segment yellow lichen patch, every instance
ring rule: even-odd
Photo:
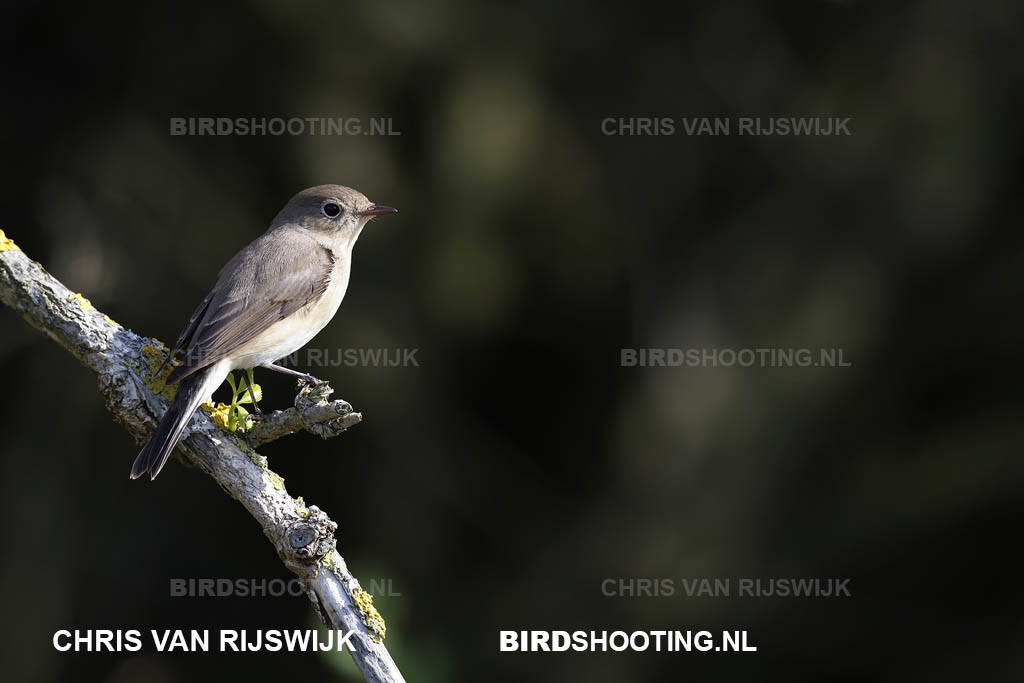
[[[68,299],[73,301],[77,301],[79,305],[83,310],[88,311],[94,310],[94,307],[89,300],[79,293],[74,293],[69,295]]]
[[[20,250],[20,248],[9,238],[5,234],[3,230],[0,230],[0,252],[15,250]]]
[[[146,384],[154,394],[161,395],[172,401],[176,393],[177,385],[167,385],[167,379],[173,369],[172,365],[164,363],[164,356],[167,349],[162,343],[158,346],[150,345],[144,345],[141,350],[147,359],[148,369],[146,373]]]
[[[111,325],[112,326],[119,326],[119,324],[108,316],[104,314],[104,321]]]
[[[285,486],[283,477],[274,472],[270,471],[268,473],[268,478],[272,486],[276,489],[281,491],[285,490]]]
[[[250,460],[255,464],[264,469],[268,469],[268,462],[266,457],[261,455],[254,451],[250,451],[249,456]],[[282,483],[283,485],[283,478]]]
[[[209,413],[212,421],[223,430],[228,431],[228,414],[231,407],[219,401],[215,406],[208,398],[200,407]]]
[[[382,616],[373,604],[373,596],[358,586],[352,590],[352,596],[356,605],[363,614],[362,618],[363,624],[372,632],[374,641],[379,642],[384,640],[386,633],[386,624]]]
[[[148,344],[143,346],[141,350],[145,354],[154,357],[158,360],[162,361],[164,353],[167,351],[167,347],[161,343],[157,342],[158,345],[152,345]]]

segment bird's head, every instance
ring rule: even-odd
[[[373,203],[361,193],[351,188],[338,185],[321,185],[304,190],[295,195],[273,221],[270,230],[289,224],[296,225],[324,235],[333,240],[338,240],[351,246],[358,237],[363,227],[375,216],[398,212],[393,208]]]

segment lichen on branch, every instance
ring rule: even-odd
[[[267,415],[243,435],[226,433],[205,411],[197,411],[175,453],[211,476],[224,491],[241,503],[258,522],[284,564],[304,582],[312,603],[329,627],[353,632],[350,653],[368,682],[405,681],[383,643],[385,626],[363,590],[336,549],[336,523],[318,508],[288,494],[282,478],[270,469],[265,458],[252,449],[259,445],[303,429],[329,439],[362,420],[346,401],[328,399],[332,389],[323,382],[298,396],[294,407]],[[0,230],[0,301],[65,349],[97,375],[100,393],[113,417],[140,443],[149,437],[173,396],[173,388],[167,387],[161,366],[167,350],[159,341],[140,336],[113,321],[92,305],[81,293],[73,292],[29,258]]]

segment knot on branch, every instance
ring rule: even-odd
[[[337,524],[328,517],[324,512],[314,505],[308,508],[308,514],[305,518],[297,520],[290,525],[285,534],[285,538],[287,545],[286,552],[302,562],[310,563],[318,562],[332,554],[336,548],[336,539],[334,534],[337,530]]]
[[[329,401],[329,396],[335,392],[327,382],[318,382],[307,390],[300,393],[296,398],[295,407],[306,430],[325,439],[335,436],[361,420],[361,414],[353,413],[351,404],[343,400]]]
[[[329,401],[329,397],[334,391],[327,382],[318,382],[310,388],[301,392],[296,398],[294,407],[283,411],[277,411],[260,419],[245,435],[245,439],[251,446],[255,447],[289,434],[304,430],[326,439],[336,436],[361,421],[361,414],[352,410],[352,406],[344,400]]]
[[[368,682],[379,683],[405,681],[381,641],[384,632],[367,594],[355,590],[359,586],[335,548],[337,525],[322,511],[289,496],[280,477],[267,469],[265,459],[234,439],[224,439],[221,431],[204,417],[179,450],[215,480],[230,495],[239,501],[260,524],[287,567],[304,581],[314,606],[329,625],[351,631],[349,651]],[[165,347],[157,341],[140,337],[96,310],[84,296],[68,289],[22,252],[0,230],[0,303],[9,307],[98,375],[100,390],[110,412],[140,440],[150,435],[158,417],[165,413],[174,388],[166,386]],[[294,408],[275,414],[252,430],[258,437],[249,441],[250,447],[304,429],[324,437],[333,436],[362,420],[346,401],[329,402],[330,387],[322,383],[305,392]],[[356,628],[361,619],[366,628]]]

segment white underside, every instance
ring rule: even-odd
[[[333,274],[325,292],[318,300],[270,326],[264,331],[241,346],[226,359],[227,364],[215,374],[220,374],[218,386],[230,370],[251,368],[275,361],[293,353],[307,344],[328,324],[338,310],[346,292],[349,278],[348,259],[344,259]]]

